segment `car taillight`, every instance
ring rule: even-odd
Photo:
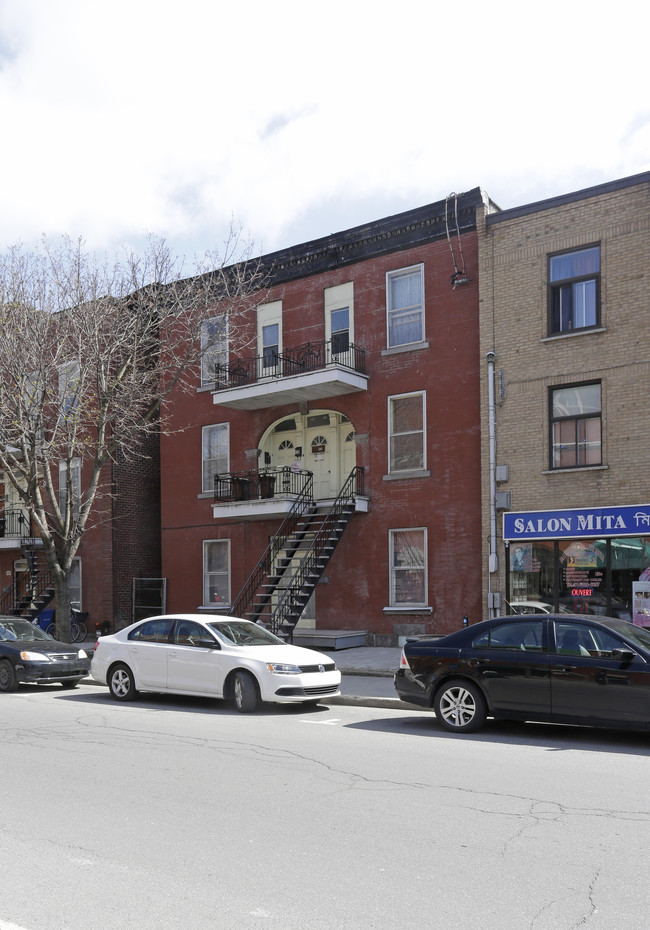
[[[96,652],[98,648],[99,644],[99,640],[97,639],[94,644],[94,650],[92,651]]]
[[[411,668],[410,667],[404,650],[402,650],[400,661],[400,668],[407,669]]]

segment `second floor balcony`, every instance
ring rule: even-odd
[[[332,397],[342,394],[367,390],[368,377],[365,370],[365,350],[346,340],[333,339],[320,342],[309,342],[281,352],[269,350],[262,355],[233,360],[230,364],[215,366],[215,380],[214,403],[231,408],[253,410]]]
[[[22,540],[33,536],[29,513],[24,509],[19,508],[15,509],[6,509],[0,512],[0,549],[13,548],[20,548]]]

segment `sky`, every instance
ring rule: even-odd
[[[0,0],[0,115],[2,120],[0,246],[33,245],[42,235],[83,237],[90,248],[108,252],[141,247],[148,233],[165,238],[174,253],[189,259],[223,247],[232,221],[253,241],[257,255],[290,246],[481,187],[503,210],[650,170],[650,100],[647,69],[648,12],[635,0],[568,0],[529,4],[507,0],[400,0],[331,0],[327,3],[187,0]]]

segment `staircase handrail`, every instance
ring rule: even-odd
[[[332,532],[345,508],[354,502],[355,497],[362,485],[364,470],[362,466],[355,466],[350,473],[329,510],[325,516],[305,555],[292,575],[290,583],[271,612],[270,624],[272,632],[277,633],[291,611],[295,595],[303,589],[306,577],[314,572],[325,548],[325,543],[332,540]]]
[[[313,503],[313,477],[312,473],[307,473],[307,478],[302,489],[296,497],[277,531],[271,539],[266,549],[253,569],[228,610],[229,615],[247,616],[245,611],[253,602],[256,593],[262,581],[268,574],[278,554],[283,548],[287,540],[294,532],[299,518]]]

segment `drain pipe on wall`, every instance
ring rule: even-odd
[[[492,591],[492,575],[498,571],[498,558],[496,548],[496,439],[495,416],[495,364],[496,356],[494,351],[489,351],[486,356],[488,368],[489,439],[489,476],[490,498],[490,527],[488,573],[488,605],[489,617],[498,616],[496,601],[498,596]]]

